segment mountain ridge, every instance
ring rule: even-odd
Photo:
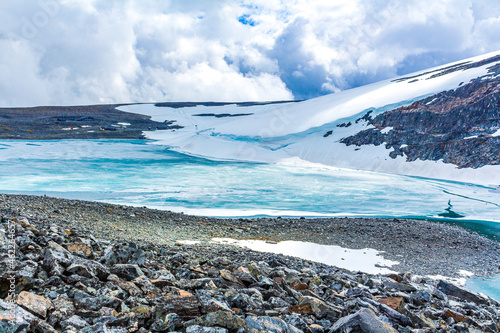
[[[486,165],[500,165],[500,136],[496,134],[500,126],[500,79],[493,78],[486,80],[475,80],[456,89],[440,93],[415,102],[408,106],[401,107],[378,115],[369,121],[375,128],[365,130],[340,140],[347,145],[379,145],[384,144],[387,149],[395,149],[389,153],[389,157],[406,156],[408,162],[418,159],[435,161],[439,160],[456,165],[460,168],[479,168]],[[389,127],[394,128],[386,133],[382,133],[383,129]],[[496,65],[493,70],[498,74],[500,66]]]
[[[148,138],[175,151],[208,159],[326,166],[441,179],[497,186],[500,182],[499,161],[500,151],[500,106],[500,51],[388,80],[304,101],[228,103],[210,102],[172,102],[111,105],[93,114],[98,116],[85,119],[85,109],[79,109],[77,113],[83,119],[70,119],[73,114],[72,107],[62,107],[49,115],[39,116],[40,108],[30,109],[31,116],[17,121],[15,130],[8,125],[16,115],[17,109],[0,109],[0,139],[61,139]],[[30,130],[28,125],[38,126],[36,131]],[[49,130],[51,135],[41,135]]]

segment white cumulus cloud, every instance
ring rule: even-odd
[[[224,101],[277,100],[309,98],[365,84],[467,57],[500,49],[500,5],[488,0],[286,0],[218,0],[214,1],[192,0],[18,0],[0,2],[0,106],[9,106],[172,101]]]

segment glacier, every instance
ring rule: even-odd
[[[499,165],[487,165],[477,169],[461,168],[440,161],[420,160],[409,162],[403,157],[389,158],[389,150],[383,146],[346,146],[339,140],[371,127],[364,121],[357,121],[370,111],[375,115],[403,106],[437,93],[456,88],[474,79],[488,76],[492,62],[480,66],[482,61],[498,56],[500,52],[495,52],[451,64],[389,80],[304,101],[276,104],[243,106],[236,104],[217,106],[195,106],[179,108],[161,107],[154,104],[141,104],[118,107],[122,111],[146,115],[159,122],[175,120],[183,128],[170,131],[145,131],[146,138],[155,139],[154,143],[182,153],[215,160],[260,162],[299,166],[340,168],[380,172],[464,182],[496,187],[500,185]],[[450,71],[454,66],[459,68],[463,63],[479,64],[470,68]],[[349,122],[353,125],[348,127],[336,126]],[[499,59],[492,64],[500,63]]]

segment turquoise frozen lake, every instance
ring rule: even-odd
[[[443,218],[452,216],[448,203],[452,205],[451,211],[463,217],[455,221],[483,221],[494,229],[500,217],[500,191],[490,187],[429,179],[325,167],[304,167],[288,165],[213,161],[176,153],[162,146],[149,144],[142,140],[84,141],[0,141],[0,192],[42,194],[168,209],[190,213],[223,217],[244,216],[354,216]]]

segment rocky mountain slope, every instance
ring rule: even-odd
[[[143,137],[143,131],[173,129],[179,128],[172,122],[164,122],[160,123],[151,121],[150,117],[122,112],[116,109],[119,105],[90,105],[88,106],[46,106],[27,108],[0,108],[0,139],[31,140],[81,139],[138,139]]]
[[[499,113],[500,53],[496,52],[418,73],[300,102],[271,105],[212,105],[178,108],[166,105],[131,105],[118,108],[123,111],[151,116],[154,121],[174,120],[183,128],[177,131],[145,132],[146,136],[175,150],[208,158],[278,163],[317,164],[343,168],[461,181],[494,186],[500,184]]]
[[[500,70],[500,64],[488,68],[492,76],[476,79],[453,90],[442,92],[423,99],[406,106],[382,113],[373,118],[368,119],[368,124],[374,127],[357,133],[342,139],[341,142],[347,145],[380,145],[384,144],[387,149],[394,149],[389,153],[389,157],[405,156],[408,163],[417,160],[441,160],[445,163],[450,163],[462,168],[477,168],[487,165],[500,165],[500,136],[498,132],[500,128],[500,80],[497,76]],[[391,130],[384,131],[387,127]]]

